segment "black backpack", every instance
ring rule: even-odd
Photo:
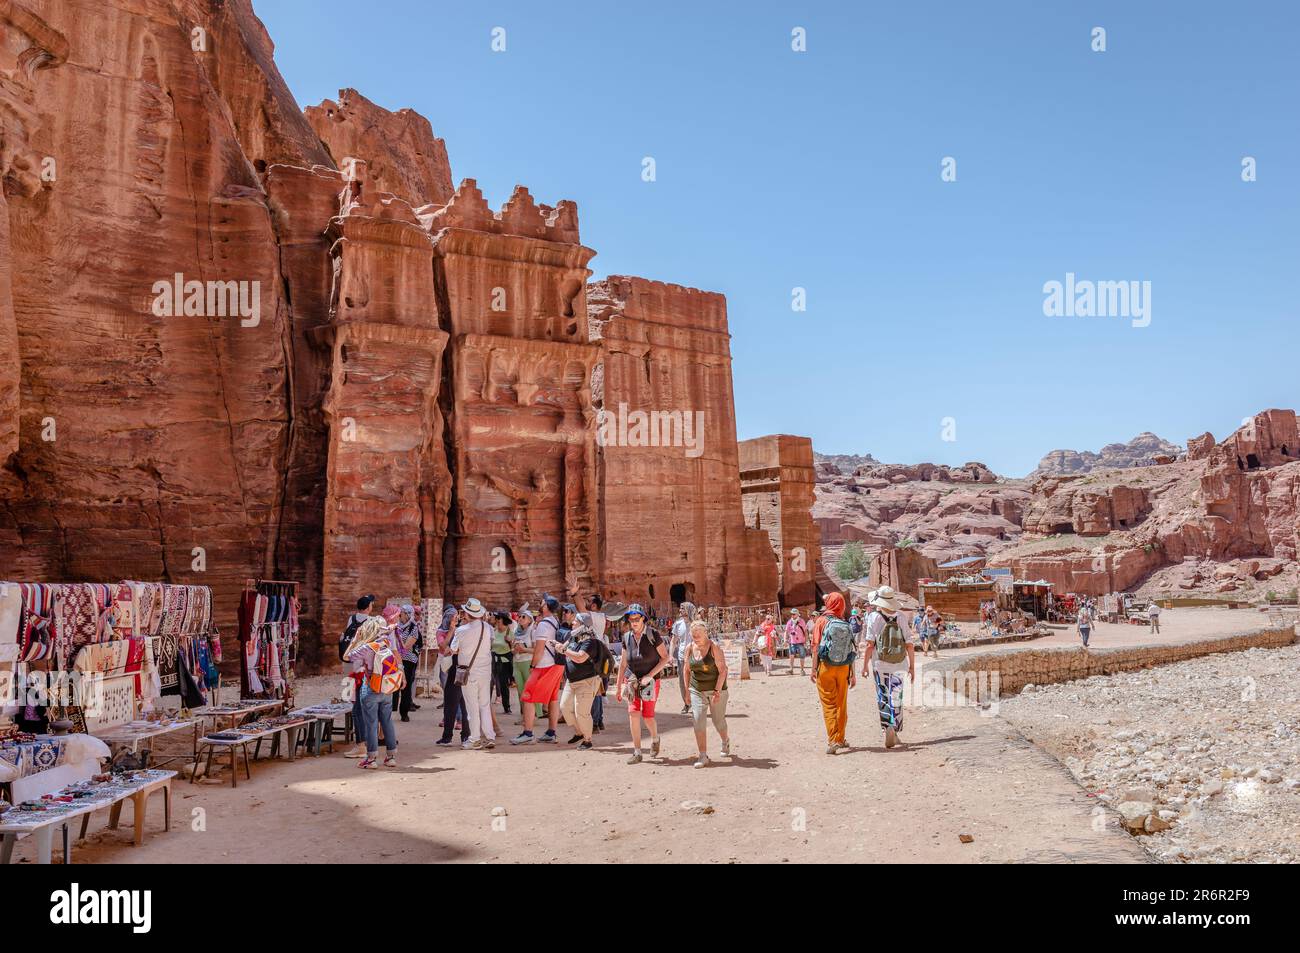
[[[607,688],[608,682],[614,668],[612,652],[603,640],[594,637],[595,650],[592,654],[592,661],[596,675],[601,678],[603,688]]]
[[[356,614],[352,614],[348,624],[340,638],[338,649],[340,662],[345,661],[345,654],[362,623],[357,618]]]

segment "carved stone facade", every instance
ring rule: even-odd
[[[672,603],[689,600],[699,604],[750,605],[774,600],[777,572],[764,535],[747,529],[742,516],[726,301],[722,295],[631,277],[613,276],[587,287],[588,310],[603,354],[603,378],[597,401],[600,407],[602,566],[603,588],[610,597],[649,603],[667,611]]]
[[[817,575],[821,562],[820,530],[811,513],[814,502],[816,477],[812,445],[810,438],[787,435],[771,435],[739,442],[739,454],[742,498],[746,525],[766,532],[780,569],[779,588],[781,604],[785,607],[808,607],[816,604]]]

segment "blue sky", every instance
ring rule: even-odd
[[[302,106],[352,86],[385,108],[416,108],[447,142],[454,178],[474,177],[495,207],[521,182],[542,202],[575,199],[596,276],[622,272],[719,291],[728,295],[739,437],[784,432],[809,435],[824,452],[869,452],[888,462],[982,462],[1007,475],[1022,475],[1052,448],[1092,449],[1148,429],[1176,442],[1209,429],[1221,438],[1257,409],[1300,406],[1294,390],[1300,248],[1299,4],[996,2],[488,2],[253,0],[276,45],[276,62]],[[1069,273],[1091,280],[1151,282],[1151,324],[1137,329],[1126,318],[1045,317],[1043,285]],[[1257,160],[1257,182],[1240,179],[1245,155]],[[491,51],[491,30],[506,28],[506,52]],[[806,29],[807,52],[790,50],[794,27]],[[957,181],[941,182],[941,161],[955,158]],[[807,290],[807,311],[790,309],[794,287]],[[644,156],[655,158],[657,181],[641,180]],[[1096,26],[1106,28],[1106,52],[1090,49]],[[942,439],[947,417],[955,419],[955,441]]]

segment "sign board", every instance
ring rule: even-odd
[[[720,641],[728,671],[728,682],[732,679],[742,680],[749,678],[748,653],[745,641],[741,638],[725,638]]]

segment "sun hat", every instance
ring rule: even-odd
[[[887,586],[883,586],[871,594],[870,604],[877,607],[887,609],[892,611],[896,611],[900,605],[898,597],[892,587]]]
[[[486,614],[486,609],[477,598],[469,598],[463,607],[464,611],[468,614],[471,619],[482,619]]]
[[[534,611],[530,608],[528,603],[526,603],[518,609],[516,613],[516,617],[526,617],[530,619],[535,619]]]
[[[789,613],[791,616],[795,616],[799,615],[799,608],[791,608]]]
[[[626,615],[627,611],[627,607],[621,602],[611,602],[605,604],[603,610],[606,617],[609,621],[616,621]]]
[[[646,616],[645,612],[639,603],[633,603],[628,606],[624,615],[629,618],[635,615],[639,615],[644,619]]]

